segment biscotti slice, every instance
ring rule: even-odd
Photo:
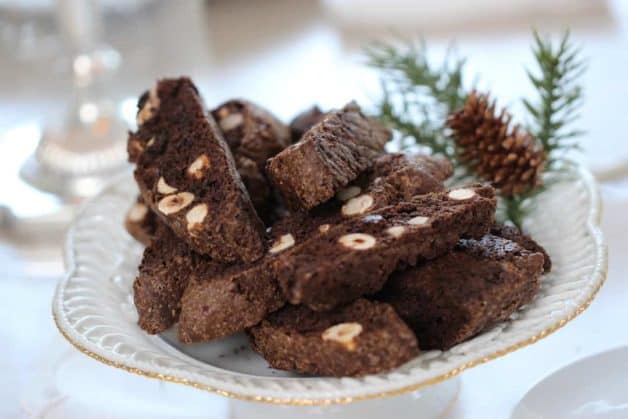
[[[156,215],[148,207],[144,202],[141,196],[139,196],[131,208],[126,212],[124,225],[127,231],[134,239],[147,246],[152,240],[154,238],[158,222]]]
[[[545,272],[550,272],[552,265],[551,258],[545,249],[533,239],[529,236],[523,233],[517,227],[501,224],[495,224],[491,230],[491,234],[513,241],[529,251],[542,253],[544,257],[544,263],[543,267]]]
[[[262,172],[265,167],[266,161],[281,151],[290,144],[290,129],[269,112],[254,103],[240,99],[235,99],[223,103],[211,112],[223,134],[225,139],[234,155],[244,156],[254,161]]]
[[[422,349],[447,349],[470,338],[498,322],[508,319],[513,312],[531,300],[539,289],[544,259],[541,253],[528,251],[513,241],[487,234],[481,240],[462,240],[451,253],[413,268],[393,274],[381,294],[381,300],[389,303],[415,332]]]
[[[148,333],[154,334],[162,332],[172,326],[178,319],[180,308],[180,299],[194,270],[195,265],[204,257],[196,254],[168,228],[164,224],[159,224],[153,240],[149,243],[144,252],[137,277],[133,285],[135,306],[139,316],[138,321],[139,326]],[[220,264],[215,264],[216,269],[220,268]]]
[[[129,149],[133,148],[132,144],[140,144],[135,148],[143,150],[134,157],[137,162],[135,177],[146,203],[174,232],[197,252],[210,255],[216,261],[229,262],[240,260],[250,263],[263,255],[263,225],[257,215],[236,168],[233,157],[211,117],[207,112],[195,87],[188,78],[160,80],[152,90],[142,96],[138,105],[138,132],[130,134]]]
[[[303,245],[290,248],[281,253],[275,262],[278,280],[287,299],[294,304],[304,304],[316,311],[324,311],[362,296],[379,291],[390,274],[402,264],[414,265],[419,261],[435,258],[451,250],[461,237],[472,237],[479,238],[488,232],[494,220],[495,203],[494,190],[489,186],[476,184],[447,191],[417,196],[410,201],[387,207],[364,216],[351,218],[306,241]]]
[[[318,106],[314,106],[298,114],[290,123],[291,139],[293,144],[300,141],[305,132],[318,123],[321,122],[326,115]]]
[[[272,255],[268,255],[253,264],[239,264],[229,267],[218,274],[209,269],[205,273],[202,265],[198,266],[181,299],[181,313],[179,319],[178,336],[180,341],[187,343],[204,342],[223,337],[239,332],[258,323],[270,313],[282,307],[286,302],[275,279],[270,262]]]
[[[375,158],[382,153],[385,144],[390,138],[390,131],[386,129],[377,121],[363,115],[357,104],[351,103],[340,110],[331,112],[319,123],[306,132],[301,141],[290,146],[268,161],[266,172],[271,181],[281,194],[287,205],[294,209],[310,209],[332,198],[338,192],[371,166]]]
[[[330,312],[314,312],[303,306],[288,306],[270,316],[260,324],[248,330],[252,347],[266,359],[273,368],[323,376],[360,376],[388,371],[405,363],[418,355],[419,350],[415,336],[389,305],[360,299],[348,305]]]

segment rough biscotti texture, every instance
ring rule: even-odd
[[[382,153],[384,145],[390,138],[390,132],[374,119],[368,118],[362,114],[357,104],[351,103],[339,111],[331,112],[319,123],[306,132],[301,141],[287,148],[268,161],[266,172],[271,181],[279,191],[287,204],[294,209],[309,209],[330,199],[338,192],[371,166],[375,158]]]
[[[291,138],[293,143],[300,141],[305,132],[318,123],[322,121],[326,114],[327,113],[322,112],[318,106],[313,106],[313,107],[302,112],[295,117],[290,123]]]
[[[240,99],[234,99],[222,104],[211,112],[234,155],[244,156],[254,161],[262,172],[267,160],[281,151],[290,144],[290,129],[269,112],[254,103]]]
[[[136,202],[127,212],[125,216],[125,228],[130,235],[138,241],[147,246],[153,240],[157,228],[158,220],[155,214],[148,207],[144,202],[141,196],[139,196],[136,201]]]
[[[487,234],[481,240],[462,240],[451,253],[413,268],[393,274],[381,294],[380,299],[392,305],[399,314],[414,331],[422,349],[447,349],[474,336],[493,324],[508,319],[514,311],[531,300],[538,290],[543,269],[544,256],[540,253],[528,251],[513,241]]]
[[[273,368],[295,371],[307,374],[329,376],[359,376],[383,372],[399,366],[417,356],[419,352],[417,342],[412,332],[389,305],[360,299],[346,306],[330,312],[314,312],[303,306],[289,306],[271,315],[259,325],[248,330],[253,349],[260,353]]]
[[[171,327],[178,319],[180,308],[180,300],[200,256],[193,253],[187,245],[161,223],[157,228],[154,238],[144,251],[138,274],[133,286],[135,306],[139,316],[138,323],[141,328],[151,334],[159,333]]]
[[[231,266],[220,272],[213,270],[211,266],[203,265],[197,266],[181,300],[181,312],[178,332],[179,340],[185,343],[204,342],[234,334],[258,323],[267,315],[283,306],[286,302],[277,284],[270,264],[271,254],[256,263]]]
[[[129,136],[129,147],[130,159],[137,162],[135,177],[146,203],[175,234],[185,241],[197,252],[210,255],[215,260],[225,262],[240,260],[251,263],[263,255],[263,225],[258,217],[237,171],[233,157],[212,118],[207,112],[195,87],[188,78],[159,80],[155,88],[143,95],[139,102],[138,122],[139,130]]]
[[[390,274],[401,265],[413,265],[420,261],[435,258],[451,250],[461,237],[480,237],[488,232],[494,220],[495,202],[494,191],[491,187],[477,184],[453,190],[417,196],[410,201],[387,207],[362,217],[353,217],[306,241],[303,245],[286,248],[274,262],[278,280],[287,299],[294,304],[304,304],[316,311],[324,311],[362,296],[379,291]]]
[[[544,257],[544,271],[547,272],[551,271],[552,264],[550,256],[544,248],[529,236],[523,233],[517,228],[513,226],[509,226],[502,224],[495,224],[491,230],[491,234],[508,239],[515,242],[527,250],[534,252],[542,253]]]

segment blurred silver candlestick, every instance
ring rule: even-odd
[[[59,125],[50,124],[44,128],[43,135],[34,155],[23,166],[20,174],[24,180],[37,188],[54,194],[67,201],[74,201],[78,198],[90,196],[98,192],[110,176],[126,167],[126,131],[128,127],[114,103],[106,99],[107,86],[120,63],[120,55],[112,48],[102,43],[102,17],[99,5],[96,0],[57,0],[58,21],[61,33],[72,53],[73,85],[71,103]]]

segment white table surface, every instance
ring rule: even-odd
[[[122,19],[113,20],[109,33],[110,41],[123,52],[125,66],[111,92],[116,97],[134,96],[159,75],[186,73],[194,76],[211,104],[233,96],[245,96],[264,104],[285,119],[316,101],[325,107],[338,106],[352,98],[367,102],[377,82],[373,74],[363,69],[354,47],[363,41],[336,27],[309,3],[298,2],[298,8],[285,0],[270,4],[249,37],[232,30],[257,16],[241,2],[232,2],[233,8],[217,3],[206,10],[199,5],[155,8],[141,22],[164,21],[185,27],[185,49],[161,32],[158,25],[130,25]],[[17,240],[0,235],[0,372],[0,417],[76,418],[199,417],[224,418],[228,413],[225,399],[181,386],[155,381],[110,368],[76,352],[56,331],[50,313],[50,302],[55,283],[63,274],[59,234],[33,240]],[[608,281],[589,309],[567,326],[534,345],[462,374],[462,392],[449,418],[506,418],[528,389],[552,371],[586,355],[628,344],[628,328],[623,324],[628,317],[628,264],[625,234],[628,230],[628,180],[604,183],[602,190],[605,209],[603,227],[609,245],[610,261]],[[588,100],[583,123],[589,134],[582,140],[589,151],[585,157],[602,176],[621,169],[628,150],[620,122],[625,121],[625,99],[628,88],[624,70],[628,61],[628,44],[623,26],[625,19],[614,4],[613,27],[574,26],[574,32],[591,59],[591,70],[587,76]],[[20,64],[3,44],[0,65],[0,139],[6,130],[28,123],[37,123],[56,114],[65,97],[68,76],[61,73],[49,78],[51,67],[43,69],[39,57]],[[483,75],[484,83],[504,98],[503,103],[514,103],[517,96],[528,92],[520,65],[529,61],[527,31],[504,32],[496,31],[466,33],[455,29],[459,47],[471,57],[470,68]],[[433,43],[436,54],[442,51],[450,34],[438,34]],[[0,155],[0,170],[9,161],[11,155]],[[151,44],[141,43],[141,36],[157,39]],[[7,197],[0,191],[0,203]]]

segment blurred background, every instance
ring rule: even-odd
[[[625,343],[628,334],[607,326],[627,315],[628,285],[622,275],[628,268],[626,260],[612,257],[628,251],[622,236],[628,226],[628,143],[624,127],[628,89],[628,1],[574,0],[449,1],[405,0],[236,0],[176,1],[154,0],[0,0],[0,263],[0,370],[0,417],[81,418],[163,417],[226,417],[225,400],[110,369],[72,350],[56,331],[50,316],[50,299],[57,280],[63,275],[62,252],[63,233],[81,201],[98,192],[109,179],[126,171],[126,130],[134,128],[136,97],[162,76],[190,75],[211,107],[231,97],[244,97],[261,104],[285,121],[315,103],[326,109],[355,99],[368,109],[379,93],[377,74],[365,66],[364,47],[376,39],[425,37],[431,58],[441,59],[451,45],[468,60],[468,76],[479,75],[478,83],[518,114],[520,97],[533,93],[523,68],[532,66],[531,27],[557,36],[568,27],[590,63],[584,80],[586,100],[580,125],[585,131],[582,159],[600,180],[606,209],[604,224],[611,252],[610,279],[590,309],[567,328],[532,347],[463,374],[463,393],[449,417],[506,417],[526,391],[549,372],[579,357]],[[187,400],[187,411],[171,410],[182,399]],[[507,374],[510,385],[495,387]]]

